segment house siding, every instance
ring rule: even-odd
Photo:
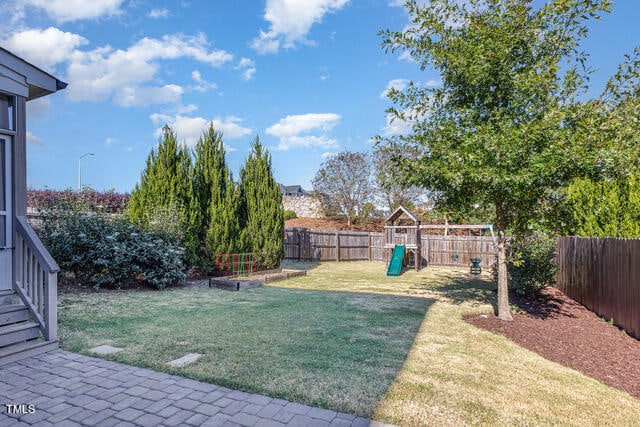
[[[16,113],[17,111],[17,129],[19,130],[13,139],[13,180],[14,196],[13,200],[14,212],[14,216],[22,216],[26,215],[26,197],[27,193],[26,174],[26,132],[24,131],[26,128],[26,98],[18,96],[17,99]]]

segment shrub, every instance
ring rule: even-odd
[[[76,192],[69,189],[63,191],[47,189],[43,190],[27,190],[27,205],[38,210],[44,210],[54,208],[62,209],[70,207],[76,207],[88,211],[94,211],[106,213],[124,213],[129,200],[129,194],[119,194],[114,191],[100,192],[85,188],[82,192]]]
[[[518,238],[510,242],[508,249],[507,267],[510,280],[510,285],[519,295],[536,295],[546,287],[554,285],[558,267],[556,261],[557,237],[536,234]]]
[[[609,237],[636,238],[640,237],[640,178],[633,176],[622,179],[599,181],[594,181],[587,179],[575,179],[568,188],[566,200],[566,208],[570,216],[568,230],[563,230],[565,234],[587,237]]]
[[[284,220],[294,219],[297,218],[295,211],[291,210],[285,210],[284,213]]]
[[[109,217],[105,215],[83,213],[77,210],[65,210],[63,211],[49,211],[41,217],[37,228],[39,235],[58,263],[62,271],[74,273],[77,279],[96,288],[107,285],[118,288],[125,287],[134,282],[144,282],[158,289],[177,283],[185,279],[184,249],[162,237],[159,233],[142,230],[123,219]]]

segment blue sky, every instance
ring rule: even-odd
[[[83,184],[99,190],[131,191],[140,176],[150,149],[157,144],[161,128],[166,122],[175,129],[181,142],[192,145],[211,120],[223,133],[228,150],[227,159],[236,177],[256,134],[271,151],[276,180],[286,185],[301,184],[307,189],[324,158],[341,150],[370,151],[372,136],[402,131],[402,123],[389,124],[384,110],[390,105],[383,92],[391,85],[401,87],[408,79],[427,85],[438,84],[438,75],[431,70],[420,71],[415,63],[401,54],[385,54],[380,47],[379,29],[401,30],[409,21],[400,0],[248,0],[222,1],[198,0],[149,1],[141,0],[0,0],[5,17],[0,45],[70,84],[60,93],[28,103],[28,184],[33,188],[76,188],[79,157],[88,151],[96,154],[82,159]],[[614,3],[614,12],[593,23],[584,47],[590,54],[590,64],[596,71],[592,78],[592,93],[597,95],[620,61],[640,42],[640,1],[620,0]]]

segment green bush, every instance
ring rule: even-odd
[[[291,210],[285,210],[284,213],[284,220],[294,219],[297,218],[295,211]]]
[[[556,237],[536,234],[529,236],[516,238],[509,243],[507,265],[511,288],[521,295],[537,295],[544,288],[555,284],[556,275],[558,267],[556,261],[556,253],[558,241]]]
[[[565,234],[586,237],[609,237],[636,238],[640,237],[640,179],[634,175],[623,179],[612,180],[594,181],[587,179],[575,179],[568,188],[565,202],[569,217],[567,230],[562,230]]]
[[[74,210],[56,211],[50,210],[42,216],[37,225],[38,233],[63,272],[72,272],[79,281],[98,288],[102,286],[126,287],[135,282],[144,282],[158,289],[177,283],[185,279],[184,249],[168,240],[160,233],[141,229],[123,219],[97,214],[89,214]]]

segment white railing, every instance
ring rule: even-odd
[[[28,308],[34,320],[38,323],[45,338],[51,341],[57,340],[57,275],[59,267],[27,221],[26,216],[16,216],[16,233],[14,267],[14,289]]]

